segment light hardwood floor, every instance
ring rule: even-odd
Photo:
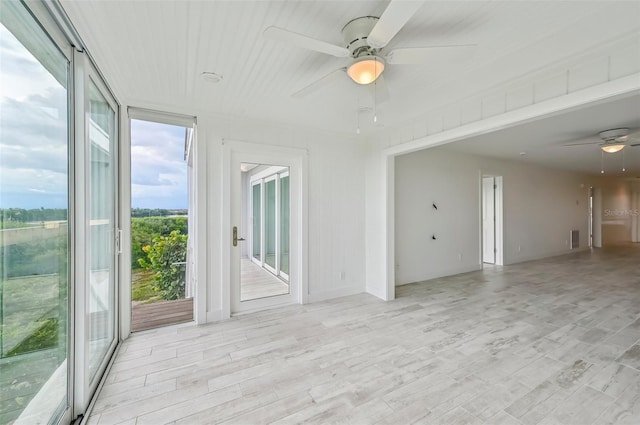
[[[272,274],[246,258],[241,258],[241,301],[245,301],[274,296],[288,294],[289,292],[289,287],[287,283]]]
[[[433,424],[549,425],[554,424],[640,424],[640,246],[629,245],[609,250],[582,253],[433,280],[397,288],[397,300],[387,303],[365,294],[301,306],[294,306],[236,317],[224,322],[199,327],[182,325],[138,333],[125,341],[92,412],[89,424],[163,424],[256,423]]]

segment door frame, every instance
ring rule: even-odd
[[[232,189],[234,182],[233,173],[237,173],[236,178],[240,182],[240,168],[233,166],[241,162],[280,165],[289,167],[290,179],[291,212],[290,245],[290,291],[293,296],[293,303],[304,304],[308,302],[308,170],[308,153],[306,149],[295,148],[232,140],[222,140],[223,156],[222,185],[223,183],[221,240],[222,262],[222,286],[221,290],[222,318],[229,318],[234,313],[271,308],[283,304],[274,297],[243,302],[247,307],[232,306],[232,290],[239,291],[239,287],[234,287],[234,282],[239,282],[240,268],[231,266],[235,249],[239,259],[240,253],[238,248],[232,246],[232,226],[242,228],[241,217],[233,218]]]
[[[128,105],[121,113],[122,124],[121,129],[121,182],[119,188],[121,195],[121,223],[122,233],[121,246],[122,250],[121,261],[125,266],[121,268],[121,289],[120,306],[121,316],[120,333],[123,340],[131,335],[131,317],[132,313],[131,294],[132,289],[131,268],[131,193],[132,189],[131,172],[131,120],[137,120],[191,129],[191,141],[186,152],[187,158],[188,222],[188,250],[192,249],[191,256],[187,255],[187,278],[186,285],[191,285],[193,304],[193,321],[197,324],[206,323],[206,311],[205,280],[201,263],[205,263],[202,245],[206,238],[197,236],[202,233],[206,215],[201,209],[204,203],[198,203],[199,197],[204,199],[201,174],[205,168],[200,162],[207,156],[199,152],[204,149],[198,138],[197,116],[149,109]]]
[[[504,266],[504,252],[503,248],[504,222],[503,217],[504,213],[503,208],[503,177],[491,174],[486,174],[480,173],[480,208],[480,256],[479,261],[483,268],[485,264],[490,264],[484,262],[484,225],[483,221],[484,209],[484,178],[494,178],[494,215],[495,219],[494,226],[494,236],[495,240],[494,245],[495,250],[494,265]]]

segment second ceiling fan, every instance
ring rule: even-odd
[[[296,98],[304,97],[320,89],[346,73],[356,84],[374,86],[379,101],[384,101],[389,97],[383,75],[386,65],[405,64],[421,64],[435,59],[443,53],[470,54],[476,45],[455,45],[409,48],[398,48],[385,52],[385,47],[421,7],[424,2],[392,0],[380,17],[366,16],[355,18],[348,22],[341,31],[345,46],[336,45],[274,26],[268,27],[263,34],[265,38],[283,42],[307,49],[341,58],[351,58],[350,63],[333,71],[292,94]]]

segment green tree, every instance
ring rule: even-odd
[[[184,264],[179,264],[186,262],[187,240],[187,235],[182,234],[177,230],[172,230],[168,236],[159,236],[153,239],[152,245],[147,245],[142,248],[147,255],[148,261],[143,258],[139,259],[140,264],[143,268],[154,271],[154,289],[160,293],[163,299],[168,300],[174,300],[184,298],[185,294],[185,268]]]
[[[141,259],[148,261],[147,253],[143,252],[143,247],[151,245],[154,239],[160,236],[167,236],[174,230],[178,230],[181,234],[186,235],[188,231],[187,216],[179,217],[156,217],[132,218],[131,223],[132,260],[131,264],[133,270],[141,268]]]

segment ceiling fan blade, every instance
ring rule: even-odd
[[[331,83],[339,77],[346,72],[346,66],[335,70],[315,81],[303,88],[292,94],[291,97],[299,99],[307,96],[312,93],[317,91]]]
[[[390,98],[388,87],[382,73],[375,81],[375,82],[368,85],[371,95],[375,103],[379,104],[387,102]]]
[[[566,144],[560,145],[560,147],[570,147],[574,146],[593,145],[600,145],[604,144],[600,141],[596,142],[588,142],[584,143]]]
[[[284,42],[303,48],[319,52],[338,57],[346,57],[350,56],[350,52],[346,48],[332,44],[290,31],[274,26],[270,26],[263,31],[263,36],[268,39]]]
[[[400,48],[390,51],[384,59],[390,64],[419,64],[431,62],[436,62],[440,63],[445,62],[449,63],[455,61],[470,59],[474,55],[477,45],[451,45],[449,46],[437,46],[413,48]]]
[[[392,0],[370,33],[367,38],[367,43],[374,48],[382,48],[388,44],[391,40],[402,28],[406,23],[418,10],[423,5],[423,1],[410,1]]]

